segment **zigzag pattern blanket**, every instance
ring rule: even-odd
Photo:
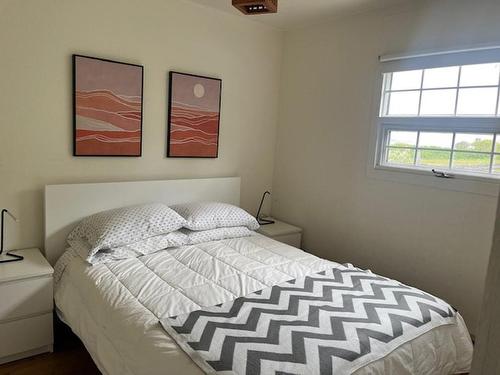
[[[450,305],[431,295],[393,280],[349,266],[342,266],[268,288],[230,302],[162,320],[163,327],[206,373],[217,374],[349,374],[372,361],[382,358],[399,346],[438,326],[456,323],[456,313]]]

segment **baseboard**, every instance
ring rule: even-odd
[[[53,345],[47,345],[42,347],[15,354],[0,358],[0,365],[3,364],[14,361],[33,356],[40,354],[49,352],[53,352]]]

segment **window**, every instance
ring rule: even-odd
[[[500,137],[495,133],[469,133],[447,132],[413,131],[407,131],[389,130],[385,150],[384,160],[389,165],[394,165],[425,168],[431,168],[439,170],[450,170],[486,174],[500,174]]]
[[[500,116],[499,105],[500,63],[496,63],[447,67],[387,73],[384,76],[384,89],[382,103],[382,116],[390,117],[401,116],[423,117],[428,116],[444,116],[448,117],[467,116]]]
[[[496,178],[500,178],[500,55],[496,61],[476,64],[432,66],[416,69],[397,70],[389,71],[383,74],[383,80],[378,121],[379,132],[376,164],[381,167],[430,171],[434,169],[441,172]]]

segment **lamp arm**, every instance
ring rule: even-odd
[[[7,213],[9,211],[5,209],[2,209],[1,214],[1,220],[0,245],[0,256],[3,252],[4,246],[4,223],[5,213]]]
[[[5,220],[5,214],[8,214],[15,222],[19,222],[19,219],[6,209],[2,209],[1,212],[1,216],[0,235],[0,255],[3,253],[4,249],[4,238]]]
[[[261,219],[260,218],[260,214],[266,195],[269,194],[269,195],[272,194],[268,191],[265,191],[262,197],[259,207],[256,217],[257,220]]]
[[[272,224],[276,223],[273,220],[263,219],[260,218],[260,213],[265,199],[266,195],[270,195],[272,194],[268,191],[265,191],[262,197],[259,207],[256,217],[257,221],[260,225],[265,225]]]
[[[21,261],[25,258],[21,255],[13,254],[9,252],[7,252],[4,257],[2,254],[4,250],[4,240],[5,214],[7,213],[11,218],[17,222],[19,221],[15,216],[6,209],[2,209],[1,211],[0,238],[0,263],[7,263]]]

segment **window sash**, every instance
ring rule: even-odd
[[[398,170],[431,172],[433,168],[429,166],[417,165],[416,160],[418,151],[422,150],[443,151],[451,153],[449,167],[436,167],[435,170],[443,170],[452,173],[457,176],[479,176],[479,177],[498,180],[500,177],[499,173],[492,174],[493,160],[495,156],[500,156],[500,151],[495,149],[496,142],[500,140],[500,118],[436,118],[378,117],[378,123],[379,135],[376,150],[376,167]],[[389,135],[391,131],[399,131],[418,132],[418,137],[422,132],[436,132],[453,133],[453,142],[450,149],[443,149],[428,147],[419,147],[419,137],[414,147],[389,146]],[[456,133],[485,134],[493,134],[493,145],[491,151],[476,151],[460,150],[454,149],[455,145],[455,137]],[[490,159],[489,168],[489,172],[479,172],[461,168],[453,168],[452,164],[453,160],[453,154],[457,152],[463,152],[489,155]],[[415,158],[414,163],[408,165],[387,163],[387,153],[390,148],[397,149],[407,149],[415,151]]]
[[[464,65],[453,65],[445,67],[458,67],[457,83],[453,86],[449,86],[426,88],[424,86],[424,82],[426,70],[431,68],[421,68],[415,70],[421,70],[421,79],[419,88],[405,89],[393,89],[392,86],[393,73],[402,72],[400,69],[393,72],[387,72],[383,73],[383,80],[380,101],[380,106],[379,117],[401,117],[389,114],[390,106],[393,93],[416,93],[418,96],[418,108],[415,114],[408,115],[405,117],[414,117],[418,118],[427,117],[440,117],[453,118],[462,117],[466,118],[477,117],[500,117],[500,73],[495,84],[483,85],[475,85],[461,86],[461,76]],[[473,89],[496,89],[495,109],[493,114],[469,115],[458,113],[460,96],[464,91]],[[453,113],[442,115],[430,115],[422,114],[422,106],[424,93],[431,92],[445,91],[454,90],[454,106]],[[500,63],[500,57],[493,63]]]

